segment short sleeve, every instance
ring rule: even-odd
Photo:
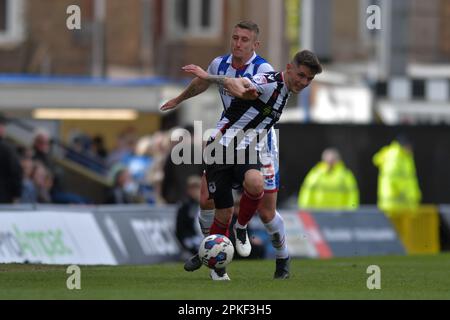
[[[257,71],[258,73],[262,73],[273,72],[274,70],[272,66],[268,63],[264,63],[260,65]]]
[[[217,75],[219,65],[221,61],[222,57],[217,57],[211,62],[207,69],[208,74],[215,75]]]

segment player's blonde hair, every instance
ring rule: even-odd
[[[251,21],[247,20],[242,20],[244,21],[241,21],[235,25],[235,28],[239,28],[248,30],[252,31],[255,35],[255,39],[258,39],[259,33],[259,28],[257,24]]]

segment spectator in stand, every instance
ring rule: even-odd
[[[46,131],[42,129],[38,129],[34,136],[33,145],[33,160],[39,161],[48,168],[53,168],[53,164],[50,157],[51,146],[51,142],[50,135]]]
[[[166,158],[164,166],[164,179],[162,183],[162,194],[167,203],[173,204],[178,202],[182,199],[184,192],[183,186],[186,186],[187,178],[192,175],[197,175],[201,176],[203,172],[203,164],[201,163],[196,164],[194,161],[195,148],[198,147],[201,151],[201,146],[195,146],[193,139],[193,128],[189,126],[183,128],[176,128],[172,129],[170,137],[172,139],[176,139],[176,137],[183,137],[178,140],[171,141],[171,150]],[[178,143],[189,143],[182,148],[182,151],[190,147],[190,161],[179,164],[174,163],[172,156],[172,151],[175,146],[179,147]],[[179,155],[177,151],[173,154],[184,158],[181,150]]]
[[[142,202],[138,197],[137,190],[138,192],[137,184],[133,180],[127,168],[119,168],[114,175],[114,183],[113,187],[108,196],[106,203],[111,204],[130,204],[135,203]]]
[[[149,169],[151,165],[153,160],[150,154],[152,147],[152,140],[151,136],[145,136],[138,139],[134,152],[123,161],[122,164],[127,167],[134,180],[139,183],[143,183],[146,173]]]
[[[19,160],[15,150],[4,140],[7,119],[0,113],[0,203],[11,203],[16,202],[21,198],[22,182],[22,172]]]
[[[117,145],[115,149],[110,152],[107,159],[107,166],[111,168],[115,165],[124,162],[128,157],[132,155],[135,147],[136,142],[136,138],[135,129],[130,126],[120,133],[117,138]]]
[[[95,135],[92,140],[92,150],[95,156],[105,162],[108,156],[108,152],[104,144],[104,141],[103,136],[99,135]]]
[[[52,142],[49,133],[42,129],[38,129],[33,140],[33,161],[41,163],[37,165],[38,184],[34,182],[38,191],[38,202],[43,202],[47,203],[51,202],[61,204],[83,204],[90,203],[91,201],[81,196],[64,190],[63,185],[63,181],[64,171],[60,168],[56,166],[51,157],[51,146]],[[50,195],[46,194],[48,190]]]
[[[164,178],[164,165],[166,160],[170,153],[170,133],[159,131],[154,133],[152,137],[152,149],[151,153],[153,157],[153,161],[151,166],[149,170],[146,175],[146,180],[152,187],[156,204],[162,204],[167,203],[162,195],[162,185]]]
[[[97,156],[92,148],[93,144],[93,140],[90,136],[86,134],[81,132],[77,132],[71,137],[69,148],[66,153],[66,158],[79,164],[86,168],[91,170],[101,175],[106,174],[106,165],[105,161]]]
[[[46,130],[42,128],[38,128],[34,136],[32,148],[33,152],[33,160],[39,162],[48,170],[50,170],[54,178],[54,184],[52,192],[61,192],[62,176],[63,174],[61,170],[57,169],[51,157],[51,147],[52,143],[50,135]]]
[[[135,152],[133,156],[128,158],[128,162],[125,164],[129,171],[132,176],[133,180],[138,184],[139,188],[139,195],[148,203],[153,204],[156,202],[156,198],[153,186],[147,179],[147,175],[151,168],[153,164],[154,159],[153,158],[154,149],[153,144],[153,137],[149,135],[140,138],[136,144]]]
[[[32,151],[30,148],[22,147],[17,148],[20,159],[20,163],[22,168],[23,175],[22,184],[22,189],[20,201],[22,203],[37,203],[37,191],[35,186],[33,182],[34,161],[32,159]]]
[[[51,189],[53,185],[53,177],[51,173],[41,161],[35,161],[35,163],[32,175],[33,182],[36,188],[37,194],[37,203],[53,203],[51,193]]]

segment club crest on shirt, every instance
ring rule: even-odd
[[[257,84],[266,84],[267,82],[267,80],[265,76],[263,75],[256,75],[253,77],[253,81]]]
[[[210,193],[214,193],[216,191],[216,187],[215,182],[210,182],[208,185],[208,189]]]

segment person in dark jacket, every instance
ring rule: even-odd
[[[197,218],[199,208],[201,180],[200,176],[195,175],[188,177],[186,185],[186,197],[179,208],[177,213],[176,222],[176,236],[185,252],[183,253],[189,253],[189,256],[198,252],[199,246],[203,238]]]
[[[114,184],[107,197],[106,202],[108,204],[131,204],[140,202],[140,201],[137,195],[137,185],[133,180],[127,168],[121,168],[114,174]]]
[[[5,134],[5,128],[7,120],[1,113],[0,115],[0,203],[12,203],[20,200],[22,188],[22,171],[19,158],[14,148],[6,142],[4,138]]]

